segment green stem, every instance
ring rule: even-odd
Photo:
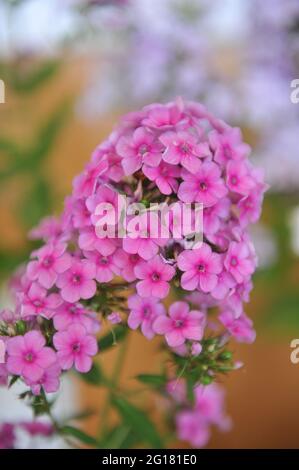
[[[101,420],[100,425],[101,433],[103,436],[106,432],[108,427],[108,422],[111,400],[111,392],[117,388],[119,381],[121,373],[122,368],[125,360],[125,354],[127,349],[128,343],[128,335],[122,342],[119,347],[113,370],[111,377],[109,381],[109,385],[107,385],[107,395],[106,399],[101,415]]]

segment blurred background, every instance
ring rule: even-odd
[[[299,447],[299,437],[297,431],[299,367],[290,362],[290,341],[299,337],[299,106],[291,101],[291,81],[299,77],[299,0],[132,0],[0,0],[0,79],[5,83],[5,103],[0,104],[0,307],[7,306],[5,281],[34,248],[27,236],[29,230],[44,216],[62,211],[64,197],[70,192],[72,179],[83,167],[96,145],[106,137],[121,114],[151,102],[171,100],[177,96],[201,101],[218,116],[242,128],[245,139],[253,148],[252,159],[266,170],[266,179],[272,189],[267,193],[261,223],[253,229],[253,235],[260,260],[252,298],[246,313],[253,317],[258,335],[254,345],[235,346],[235,357],[246,364],[223,381],[227,391],[227,407],[233,421],[233,430],[225,434],[214,433],[209,447],[265,447],[278,448]],[[136,334],[131,340],[123,381],[128,382],[137,372],[155,372],[155,359],[159,361],[156,342],[147,342]],[[96,389],[73,382],[66,384],[62,401],[70,403],[70,410],[87,407],[100,408],[103,398]],[[0,422],[12,416],[25,417],[14,396],[0,390]],[[92,433],[98,424],[96,417],[88,420],[87,429]],[[113,359],[109,354],[105,357],[108,369]],[[136,361],[136,348],[142,352]]]

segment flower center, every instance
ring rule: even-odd
[[[43,304],[43,303],[40,299],[36,299],[32,302],[34,306],[38,308],[42,306]]]
[[[199,187],[201,191],[206,191],[208,187],[207,186],[207,185],[205,181],[201,181],[199,184]]]
[[[143,315],[144,317],[148,317],[151,313],[151,308],[149,306],[145,306],[143,309]]]
[[[28,352],[27,354],[26,352],[25,359],[26,361],[32,363],[35,357],[34,353],[32,352]]]
[[[159,280],[160,278],[160,274],[156,272],[154,272],[151,277],[153,278],[151,279],[155,282]]]
[[[80,284],[82,280],[82,276],[79,274],[74,274],[72,278],[72,280],[73,284],[77,284],[76,285]]]
[[[102,257],[104,258],[100,258],[99,263],[100,265],[104,265],[104,266],[108,264],[109,261],[108,260],[106,257]]]
[[[45,268],[49,268],[53,263],[53,261],[54,261],[52,256],[46,256],[43,260],[43,262],[42,263]]]
[[[148,146],[145,144],[143,144],[139,147],[138,152],[141,155],[143,155],[148,152]]]
[[[136,263],[138,261],[139,257],[137,254],[134,254],[130,255],[130,260],[134,263]]]
[[[190,145],[187,143],[185,142],[179,145],[179,149],[181,153],[186,154],[190,152]]]
[[[175,323],[175,327],[178,328],[182,327],[184,323],[184,321],[180,319],[181,320],[176,320]]]
[[[236,257],[232,257],[231,260],[230,264],[233,266],[236,266],[238,263],[238,261]]]
[[[69,313],[73,315],[75,315],[79,312],[78,311],[77,307],[73,306],[69,308]]]
[[[72,346],[73,353],[74,352],[80,352],[81,347],[80,343],[74,343]]]
[[[230,181],[232,185],[236,185],[238,183],[238,179],[234,174],[232,177],[231,175]]]
[[[204,264],[203,265],[202,263],[198,265],[198,271],[202,273],[205,272],[206,268]]]

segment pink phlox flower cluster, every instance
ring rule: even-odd
[[[80,372],[87,372],[92,366],[92,358],[98,351],[96,337],[101,322],[93,311],[101,289],[121,280],[128,290],[128,305],[114,305],[107,313],[108,320],[114,325],[127,314],[127,324],[132,329],[139,329],[149,340],[155,335],[163,335],[169,347],[181,354],[200,355],[201,342],[211,322],[207,321],[207,315],[212,307],[219,317],[218,325],[239,341],[252,341],[254,337],[251,321],[245,315],[243,306],[248,300],[252,285],[251,278],[258,264],[247,227],[259,219],[265,185],[262,171],[253,167],[248,159],[250,148],[243,142],[240,130],[229,126],[209,113],[201,104],[179,100],[165,104],[153,104],[125,116],[106,141],[97,147],[83,172],[73,180],[73,193],[67,198],[61,218],[47,218],[30,233],[31,238],[43,239],[43,246],[32,253],[30,261],[11,284],[16,302],[16,308],[12,318],[3,319],[8,331],[6,362],[1,373],[5,382],[7,375],[20,375],[36,395],[43,388],[50,393],[58,388],[61,371],[75,368]],[[201,203],[203,211],[203,242],[193,243],[177,234],[178,218],[170,213],[170,233],[168,237],[161,234],[152,235],[148,228],[148,212],[140,214],[138,236],[118,236],[121,219],[113,217],[119,210],[119,194],[125,195],[129,203],[175,203],[181,206],[186,203]],[[179,292],[179,297],[166,309],[163,303],[169,295]],[[104,233],[99,234],[99,223],[103,220],[108,221],[102,228]],[[161,214],[152,215],[160,228]],[[128,222],[134,221],[135,214],[127,213]],[[50,340],[45,332],[50,325]],[[18,331],[20,321],[24,331]],[[196,216],[192,208],[192,220]]]
[[[192,447],[199,448],[204,447],[207,443],[210,437],[211,427],[215,426],[222,431],[228,431],[231,424],[230,419],[226,414],[224,408],[224,391],[219,385],[214,383],[206,386],[197,385],[194,390],[195,401],[193,405],[189,404],[187,398],[186,385],[183,379],[179,380],[172,380],[167,385],[167,392],[176,405],[177,411],[175,418],[177,434],[180,439],[189,443]]]

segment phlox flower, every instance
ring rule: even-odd
[[[159,237],[159,233],[161,230],[161,221],[156,213],[146,211],[146,212],[135,217],[128,223],[129,232],[123,239],[123,247],[124,251],[130,254],[138,254],[143,259],[148,260],[154,257],[158,252],[160,247],[164,246],[168,240]],[[130,229],[132,226],[132,232]]]
[[[96,318],[95,313],[90,311],[80,303],[72,303],[64,302],[57,310],[53,319],[54,326],[58,331],[66,330],[73,324],[79,324],[85,327],[88,333],[94,333],[100,329],[100,325]]]
[[[203,158],[210,155],[210,151],[209,146],[205,143],[199,143],[196,136],[187,131],[182,131],[174,132],[170,131],[161,135],[159,139],[166,148],[162,157],[165,162],[174,165],[180,164],[190,172],[195,173],[200,169],[201,163],[199,157]]]
[[[202,312],[194,310],[190,311],[188,303],[180,301],[177,301],[170,306],[169,311],[169,316],[161,315],[154,320],[153,329],[155,333],[164,335],[167,342],[170,347],[177,347],[183,345],[186,340],[199,340],[203,337],[205,322],[205,316]]]
[[[95,279],[100,283],[106,283],[111,281],[116,274],[119,274],[119,269],[114,261],[114,254],[108,256],[104,256],[99,253],[90,251],[90,252],[86,251],[84,254],[86,258],[93,262],[96,268]]]
[[[99,238],[96,232],[96,227],[86,228],[81,230],[78,239],[78,243],[80,250],[91,251],[95,250],[104,256],[108,256],[112,254],[117,248],[117,244],[115,239],[111,239],[107,237],[103,238]]]
[[[218,232],[224,220],[228,218],[230,214],[231,203],[229,199],[225,197],[220,200],[213,206],[204,208],[203,213],[203,226],[204,232],[207,236],[214,234]]]
[[[226,164],[230,160],[241,160],[247,158],[250,152],[250,147],[242,141],[242,136],[239,128],[231,128],[220,134],[218,131],[211,131],[209,134],[209,139],[210,145],[214,153],[214,158],[217,163],[222,164]]]
[[[94,193],[96,189],[97,183],[100,177],[104,175],[108,169],[108,163],[106,159],[103,159],[99,162],[92,162],[87,165],[84,172],[78,176],[74,178],[73,183],[73,195],[79,198],[83,197],[87,197]]]
[[[53,435],[54,431],[55,431],[53,426],[52,423],[46,422],[37,421],[33,421],[29,422],[26,421],[24,422],[19,423],[19,426],[25,430],[32,436],[41,436],[48,437],[52,435]]]
[[[118,324],[122,322],[121,316],[119,312],[110,312],[112,313],[107,316],[108,321],[112,324]]]
[[[256,223],[260,217],[263,197],[263,192],[257,188],[256,190],[252,192],[247,196],[243,197],[238,203],[239,215],[239,220],[243,227],[251,223]]]
[[[180,175],[181,171],[177,166],[168,164],[162,161],[159,166],[155,167],[151,167],[146,165],[144,165],[142,170],[145,175],[150,181],[154,181],[158,188],[162,194],[169,195],[174,192],[176,194],[178,187],[178,183],[177,179]]]
[[[240,194],[244,196],[248,195],[254,186],[254,180],[253,180],[246,162],[241,161],[230,161],[227,165],[226,170],[226,174],[227,184],[230,191]]]
[[[243,312],[237,319],[233,312],[229,310],[225,310],[218,317],[221,322],[224,326],[235,339],[239,342],[251,343],[254,342],[256,335],[255,331],[253,328],[253,323],[251,319],[249,319]]]
[[[197,174],[192,174],[186,171],[182,171],[183,182],[179,185],[178,196],[180,200],[187,203],[194,202],[198,202],[203,203],[204,207],[208,207],[214,205],[217,201],[225,196],[228,192],[223,180],[221,177],[221,172],[219,166],[212,162],[204,162],[196,173]]]
[[[92,223],[95,227],[99,227],[103,229],[105,224],[109,224],[109,227],[107,227],[107,236],[111,237],[116,236],[116,230],[118,219],[119,201],[118,196],[119,196],[118,192],[110,187],[111,186],[101,185],[95,193],[86,199],[86,205],[91,215],[90,218]],[[100,238],[107,238],[103,236]]]
[[[0,450],[3,449],[14,449],[16,440],[15,427],[13,424],[4,422],[0,424]]]
[[[175,273],[175,269],[171,266],[162,261],[161,257],[157,255],[157,256],[146,262],[141,262],[137,264],[134,270],[137,278],[140,279],[136,286],[138,294],[142,297],[151,297],[164,298],[168,295],[170,287],[169,282],[173,277]]]
[[[94,263],[89,260],[82,260],[75,258],[73,258],[70,268],[65,272],[59,276],[56,284],[60,289],[61,298],[67,302],[76,302],[81,299],[88,299],[94,296],[96,289],[96,283],[94,280],[96,273],[96,268]]]
[[[167,130],[172,128],[177,125],[182,115],[182,111],[177,103],[170,105],[166,106],[160,105],[154,105],[146,107],[148,111],[147,116],[143,118],[142,123],[145,126],[156,129],[163,130]]]
[[[65,272],[69,267],[71,263],[71,258],[69,254],[65,252],[66,250],[66,243],[49,243],[31,254],[38,259],[28,263],[27,270],[27,276],[32,281],[38,281],[41,285],[47,289],[53,287],[59,274]]]
[[[154,321],[157,317],[166,313],[164,305],[158,301],[158,299],[151,297],[143,298],[137,295],[133,295],[128,298],[128,304],[130,311],[128,319],[128,324],[131,329],[135,330],[141,326],[141,330],[143,335],[148,339],[152,339],[155,334],[152,327]]]
[[[47,290],[39,285],[35,281],[25,293],[20,295],[21,302],[20,307],[20,313],[23,318],[40,315],[45,317],[49,319],[54,315],[55,311],[59,306],[63,302],[59,294],[54,293],[47,295]]]
[[[193,250],[186,250],[179,254],[177,261],[179,269],[184,272],[181,279],[181,286],[186,290],[193,290],[197,288],[207,293],[212,291],[217,286],[218,276],[222,270],[221,256],[217,253],[213,253],[209,245],[203,243],[201,247]]]
[[[188,409],[177,413],[176,418],[176,427],[178,438],[181,440],[186,441],[196,448],[200,448],[205,446],[208,442],[210,437],[210,432],[208,424],[201,416],[200,413],[193,410]]]
[[[137,279],[134,271],[135,267],[142,259],[137,253],[131,254],[126,253],[123,249],[120,249],[115,252],[114,257],[114,261],[115,265],[119,268],[119,272],[120,276],[124,278],[127,282],[131,282]]]
[[[255,263],[252,257],[248,244],[244,242],[236,242],[232,241],[229,246],[229,248],[224,261],[224,265],[226,269],[235,279],[239,283],[241,283],[249,277],[254,271],[255,267]]]
[[[8,372],[14,375],[22,376],[25,380],[29,380],[33,382],[40,380],[46,370],[56,362],[56,355],[52,348],[45,347],[46,341],[42,334],[37,331],[31,331],[22,336],[16,336],[8,340],[6,345],[7,349],[8,357],[6,365]]]
[[[58,391],[60,385],[60,381],[61,369],[57,362],[45,369],[41,378],[36,381],[25,379],[26,384],[30,386],[31,390],[34,395],[39,395],[42,389],[47,393],[53,393]]]
[[[91,215],[87,207],[84,199],[74,199],[71,209],[72,213],[72,221],[74,228],[79,229],[91,226]]]
[[[135,130],[131,136],[125,136],[121,137],[116,146],[117,153],[122,157],[122,165],[126,175],[130,175],[141,168],[143,162],[144,163],[150,166],[158,166],[161,160],[163,147],[156,139],[155,134],[142,127],[140,127]]]
[[[60,220],[54,217],[46,217],[41,220],[38,226],[32,229],[29,233],[29,239],[34,240],[42,239],[47,242],[51,240],[52,241],[60,239],[63,235],[62,225]]]
[[[54,345],[57,351],[57,358],[60,365],[63,370],[68,370],[74,365],[77,371],[84,373],[88,372],[92,366],[92,356],[96,355],[98,351],[97,342],[94,336],[88,335],[86,329],[81,325],[76,324],[71,326],[65,331],[59,332],[54,335],[53,340]]]

